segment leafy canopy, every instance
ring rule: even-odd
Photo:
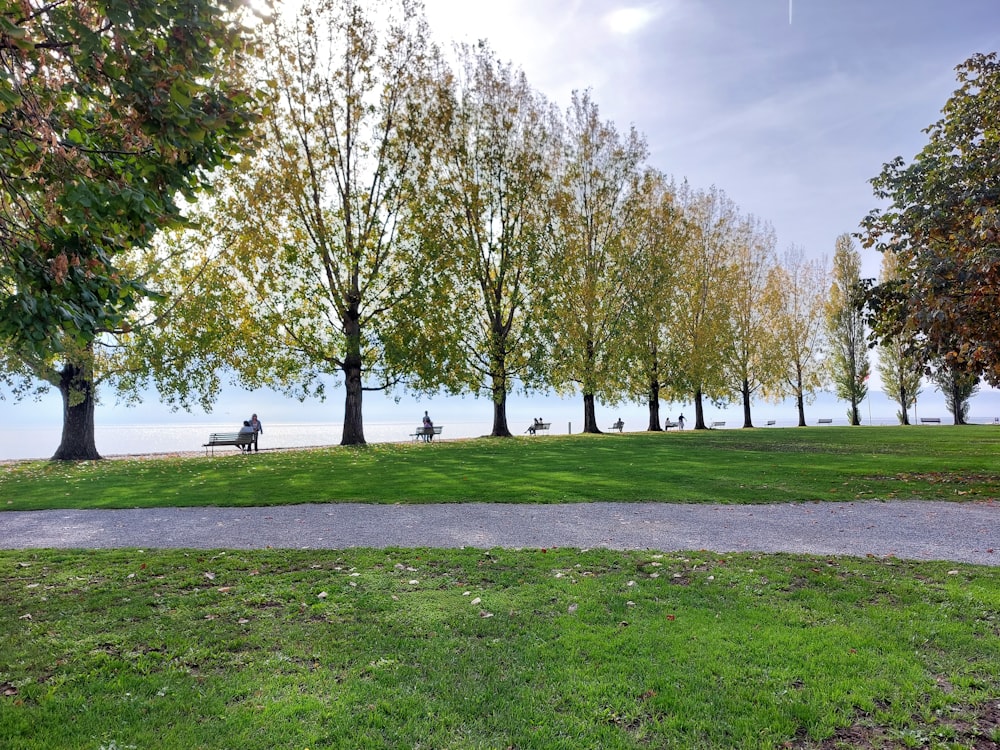
[[[254,118],[251,93],[227,81],[247,50],[242,29],[237,21],[238,0],[182,0],[165,4],[149,0],[28,0],[4,4],[0,21],[0,337],[24,356],[45,356],[64,341],[85,346],[103,331],[116,328],[149,292],[138,278],[120,274],[115,258],[132,247],[146,245],[159,227],[180,222],[177,193],[191,197],[213,168],[225,162],[247,134]]]
[[[906,332],[924,361],[943,359],[949,366],[984,375],[993,385],[1000,384],[1000,316],[997,295],[1000,275],[1000,64],[995,53],[975,55],[957,67],[958,88],[945,105],[942,118],[928,128],[929,142],[908,166],[900,156],[884,166],[880,175],[872,180],[875,196],[890,203],[888,209],[871,211],[861,225],[863,245],[897,254],[901,271],[898,278],[870,289],[867,301],[874,312],[873,328],[879,337]]]

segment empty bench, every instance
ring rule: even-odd
[[[540,422],[536,422],[527,428],[527,432],[532,435],[533,435],[540,431],[547,431],[550,429],[551,423]]]
[[[922,417],[919,421],[923,424],[940,424],[941,421],[940,418],[932,417]]]
[[[254,442],[255,435],[252,433],[211,433],[208,442],[202,445],[206,448],[206,456],[210,451],[214,456],[214,448],[221,446],[232,446],[239,447],[242,451],[248,449]]]
[[[409,436],[415,441],[419,439],[427,442],[432,441],[434,436],[442,434],[442,426],[434,426],[430,427],[419,427]]]
[[[828,424],[832,424],[832,418],[827,418],[823,419],[819,419],[817,423],[821,425]]]
[[[718,428],[723,427],[727,424],[726,423],[725,421],[714,421],[710,424],[712,428]]]

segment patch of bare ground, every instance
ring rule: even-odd
[[[839,729],[830,737],[818,742],[802,737],[782,744],[785,750],[901,750],[915,748],[977,750],[1000,750],[1000,697],[975,706],[957,706],[931,723],[926,722],[922,717],[914,716],[911,725],[905,728],[882,726],[874,723],[870,715],[860,715],[853,725]]]

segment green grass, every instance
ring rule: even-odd
[[[878,559],[777,555],[550,550],[144,551],[0,551],[0,746],[6,750],[179,748],[456,748],[773,748],[839,750],[846,748],[987,748],[1000,746],[1000,568]],[[0,466],[0,507],[11,509],[241,505],[355,500],[390,503],[479,501],[542,502],[611,500],[742,503],[870,498],[989,500],[998,496],[1000,429],[970,428],[819,428],[469,441],[194,458],[129,459],[83,464],[23,462]]]
[[[240,506],[353,501],[380,503],[523,502],[639,501],[748,503],[905,498],[962,500],[996,498],[1000,493],[1000,429],[990,426],[955,427],[836,427],[789,429],[692,431],[667,433],[470,440],[431,444],[392,444],[243,455],[235,451],[214,457],[133,459],[71,464],[43,461],[13,463],[0,466],[0,509],[105,508],[223,505]]]
[[[979,748],[998,729],[984,721],[1000,690],[1000,569],[947,564],[804,557],[553,550],[418,550],[184,552],[180,551],[0,552],[0,737],[8,750],[67,748],[489,748],[808,748],[848,735],[883,738],[879,747]]]

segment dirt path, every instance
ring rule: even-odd
[[[588,503],[555,505],[487,504],[398,505],[326,504],[240,509],[229,508],[0,512],[0,549],[57,548],[265,548],[430,547],[525,548],[556,547],[629,549],[790,552],[964,562],[992,566],[1000,565],[1000,504],[996,503],[894,502],[814,503],[745,506],[648,503]]]

